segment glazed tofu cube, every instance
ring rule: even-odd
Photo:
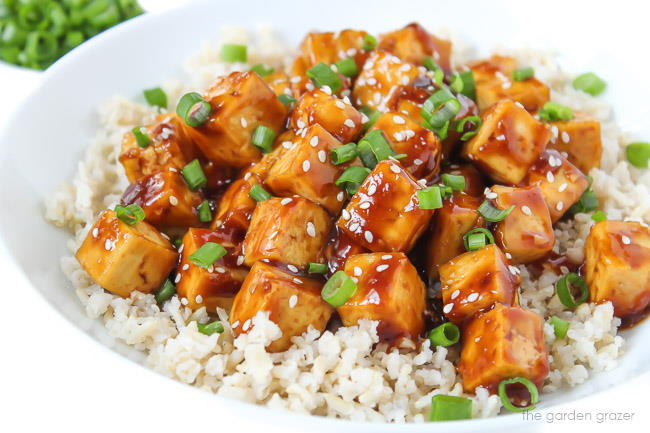
[[[629,316],[637,315],[645,311],[650,303],[650,231],[648,227],[636,222],[608,221],[602,221],[592,227],[585,244],[585,279],[590,289],[590,301],[599,303],[609,301],[613,303],[616,316],[626,319],[634,318]]]
[[[262,259],[304,267],[310,262],[317,262],[319,253],[327,241],[331,223],[330,217],[324,209],[307,199],[297,196],[289,198],[283,198],[275,197],[258,203],[253,214],[244,243],[244,249],[245,263],[249,266]]]
[[[517,292],[520,282],[518,274],[511,268],[503,252],[495,244],[491,244],[474,251],[464,253],[439,266],[443,308],[443,312],[450,321],[460,325],[480,311],[487,310],[496,304],[513,305],[516,301]]]
[[[534,77],[529,78],[523,81],[515,81],[512,77],[512,73],[517,67],[516,62],[513,58],[496,56],[487,60],[475,63],[470,66],[474,76],[476,89],[476,98],[479,109],[483,111],[499,101],[505,99],[518,102],[523,105],[525,109],[531,112],[539,110],[544,104],[550,100],[550,91],[548,87]]]
[[[101,214],[76,253],[76,257],[83,268],[97,284],[109,292],[127,298],[133,290],[148,293],[157,290],[175,266],[178,254],[169,241],[151,225],[143,221],[129,225],[119,219],[113,210],[106,210]]]
[[[143,131],[146,131],[151,141],[145,148],[139,146],[132,132],[128,131],[123,137],[119,159],[125,169],[125,173],[129,181],[133,182],[145,176],[169,169],[174,169],[179,171],[188,163],[196,158],[196,148],[186,135],[181,124],[182,120],[177,115],[160,115],[157,123],[144,127]]]
[[[404,27],[404,28],[380,35],[377,49],[386,51],[398,57],[406,62],[417,64],[421,64],[426,57],[432,57],[446,73],[451,72],[451,51],[452,45],[450,41],[438,38],[426,31],[423,27],[416,23],[412,23]]]
[[[353,296],[348,299],[345,304],[337,309],[344,326],[355,326],[360,319],[379,321],[377,331],[380,339],[399,345],[399,339],[406,338],[416,341],[424,329],[425,287],[416,269],[403,253],[371,253],[352,256],[347,260],[344,269],[345,273],[357,280],[357,289]]]
[[[523,180],[532,164],[536,161],[544,150],[551,134],[545,125],[537,120],[525,110],[511,101],[503,100],[493,105],[481,115],[483,123],[479,133],[465,144],[463,150],[463,156],[474,163],[486,174],[491,177],[494,181],[507,184],[517,184]]]
[[[512,307],[497,304],[493,309],[476,317],[463,329],[461,359],[458,367],[463,379],[463,387],[466,392],[474,392],[476,387],[483,386],[493,393],[497,392],[498,385],[502,380],[517,377],[527,378],[540,389],[549,372],[548,354],[544,343],[543,318],[534,312],[516,306]]]
[[[466,251],[464,245],[463,236],[472,229],[485,226],[485,222],[477,211],[481,202],[480,198],[461,193],[456,193],[448,200],[443,201],[443,206],[434,214],[431,225],[432,229],[426,246],[427,252],[427,269],[430,282],[436,280],[438,276],[438,267]]]
[[[255,72],[234,72],[227,76],[221,77],[208,91],[204,98],[212,105],[212,112],[208,120],[201,126],[193,127],[184,124],[184,131],[207,158],[216,164],[238,167],[244,167],[260,159],[262,155],[261,151],[251,143],[251,137],[257,126],[265,126],[278,133],[283,127],[288,111],[269,86]]]
[[[334,230],[331,234],[330,238],[324,249],[323,254],[331,274],[343,268],[347,259],[351,256],[368,252],[368,250],[350,239],[338,226],[334,226]]]
[[[355,140],[362,128],[362,122],[361,115],[350,103],[346,103],[342,100],[319,89],[315,89],[302,95],[292,112],[290,118],[290,127],[297,131],[299,131],[311,125],[318,124],[338,140],[343,143],[347,143]]]
[[[467,163],[461,164],[453,164],[447,167],[443,172],[454,175],[459,175],[465,177],[465,187],[463,192],[469,195],[476,196],[482,196],[486,187],[486,181],[482,173],[471,164]]]
[[[291,338],[305,333],[310,326],[319,331],[323,331],[333,311],[332,307],[321,298],[322,282],[261,262],[256,262],[251,269],[235,298],[230,315],[230,320],[234,330],[238,335],[250,331],[253,326],[252,320],[258,312],[268,312],[270,320],[277,324],[282,332],[282,337],[272,342],[266,349],[271,352],[280,352],[288,349],[292,345]]]
[[[546,150],[538,160],[532,166],[524,183],[527,187],[537,185],[541,190],[548,208],[553,223],[559,220],[573,204],[577,202],[589,185],[589,180],[585,175],[558,152],[554,150]]]
[[[377,164],[361,185],[358,191],[351,199],[337,222],[337,226],[354,242],[372,251],[379,252],[383,251],[408,252],[428,225],[434,211],[420,208],[417,191],[423,188],[398,162],[391,160],[383,160]]]
[[[182,253],[175,280],[178,296],[187,299],[187,306],[194,310],[205,306],[208,312],[215,312],[217,307],[227,309],[231,307],[234,298],[248,272],[247,268],[242,266],[243,258],[241,254],[241,247],[237,245],[226,235],[206,229],[196,228],[189,228],[182,240]],[[227,250],[227,254],[213,263],[213,265],[206,269],[191,262],[189,257],[207,242],[213,242],[221,245]]]
[[[565,121],[553,122],[550,126],[554,136],[548,146],[561,152],[565,152],[570,162],[584,173],[588,174],[592,168],[599,168],[600,164],[602,152],[601,131],[599,122],[581,113],[575,113],[575,117],[571,120]]]
[[[385,51],[373,51],[364,65],[354,85],[352,99],[357,106],[366,106],[384,112],[388,111],[396,104],[402,89],[412,84],[421,73],[415,65],[405,62]]]
[[[250,175],[239,179],[231,184],[221,198],[211,225],[211,229],[220,231],[233,233],[234,237],[242,239],[249,227],[252,215],[257,203],[254,199],[249,196],[250,189],[256,184],[261,184],[260,178],[254,175]]]
[[[200,193],[191,191],[180,173],[171,171],[164,171],[141,178],[127,187],[121,199],[122,205],[137,204],[145,211],[145,220],[159,229],[168,228],[186,228],[190,226],[199,226],[203,223],[199,222],[197,207],[203,202],[203,197]]]
[[[290,197],[296,194],[311,200],[322,206],[332,214],[338,214],[343,206],[346,195],[344,191],[334,184],[349,164],[334,165],[330,159],[330,151],[342,144],[318,124],[314,124],[305,130],[304,138],[301,133],[294,141],[295,145],[284,153],[271,168],[265,182],[276,196]]]
[[[220,195],[227,186],[228,186],[237,178],[239,170],[231,167],[222,166],[215,164],[211,161],[205,160],[199,160],[207,180],[206,185],[203,187],[206,195]]]
[[[492,204],[499,209],[507,209],[514,205],[515,207],[506,218],[496,224],[494,232],[496,241],[506,253],[510,254],[512,263],[523,264],[530,263],[544,257],[551,252],[555,242],[555,237],[552,225],[550,214],[541,189],[537,186],[521,188],[515,188],[496,185],[491,188],[492,194],[488,193],[488,197],[496,194]]]
[[[395,111],[389,111],[381,116],[372,127],[371,130],[382,130],[396,154],[406,154],[405,158],[400,159],[400,162],[412,176],[418,179],[424,178],[431,179],[439,173],[441,161],[441,143],[435,134],[403,114]]]
[[[288,76],[283,72],[277,71],[263,77],[262,78],[268,85],[272,89],[276,96],[279,96],[284,94],[288,95],[292,95],[291,86]]]

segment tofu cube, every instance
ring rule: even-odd
[[[472,229],[485,226],[485,222],[477,211],[482,199],[462,193],[456,193],[448,200],[444,200],[442,208],[438,209],[432,220],[430,237],[426,245],[427,255],[427,270],[430,282],[437,279],[439,266],[460,255],[466,251],[464,245],[463,236]]]
[[[441,142],[433,132],[425,128],[400,112],[390,111],[381,116],[372,127],[371,130],[382,130],[396,154],[406,154],[405,158],[400,159],[400,162],[412,176],[418,179],[431,179],[439,173],[441,162]]]
[[[230,185],[221,198],[214,217],[210,227],[213,230],[232,233],[234,238],[243,239],[249,227],[251,218],[257,204],[255,200],[249,196],[250,189],[256,184],[261,184],[259,177],[251,174],[243,177],[237,180]]]
[[[283,128],[287,113],[287,109],[279,100],[271,88],[255,72],[234,72],[227,76],[221,77],[207,92],[205,99],[212,105],[212,113],[205,123],[197,127],[193,127],[183,124],[185,132],[207,158],[216,164],[238,167],[244,167],[260,159],[263,153],[251,142],[252,135],[257,126],[266,126],[277,133]]]
[[[316,204],[302,197],[296,196],[289,198],[283,198],[275,197],[258,203],[253,214],[248,232],[244,241],[245,261],[246,265],[251,266],[257,261],[264,259],[277,262],[289,264],[300,267],[304,267],[310,262],[317,262],[320,251],[327,241],[332,222],[327,212]]]
[[[461,358],[458,368],[463,378],[463,387],[465,392],[472,393],[479,386],[485,387],[492,393],[496,393],[499,384],[502,380],[517,377],[527,378],[540,389],[549,372],[548,354],[545,346],[543,328],[543,319],[540,315],[517,306],[511,307],[498,304],[493,309],[474,318],[462,331],[462,345]]]
[[[145,176],[169,169],[174,169],[179,171],[188,163],[197,157],[195,146],[186,135],[182,126],[182,121],[177,115],[159,115],[156,123],[144,127],[151,141],[147,147],[140,147],[131,131],[124,134],[119,159],[125,169],[125,173],[129,181],[133,182]]]
[[[506,218],[496,224],[494,231],[497,244],[507,253],[511,255],[511,261],[516,264],[526,264],[541,259],[551,252],[555,242],[555,237],[550,214],[541,189],[537,186],[517,188],[495,185],[490,190],[498,196],[493,200],[493,205],[499,209],[507,209],[513,205],[516,206]]]
[[[424,188],[397,162],[392,160],[383,160],[378,163],[353,196],[337,222],[337,226],[354,242],[374,252],[390,251],[397,252],[408,252],[428,225],[434,211],[420,208],[417,191]]]
[[[408,338],[416,342],[424,331],[425,287],[415,268],[404,253],[383,253],[360,254],[349,257],[345,264],[344,271],[351,277],[357,279],[357,289],[353,296],[348,299],[345,304],[337,309],[344,326],[354,326],[361,320],[371,320],[379,322],[377,329],[379,339],[398,345],[401,338]]]
[[[633,317],[645,312],[650,302],[650,231],[647,226],[634,222],[610,221],[602,221],[592,227],[585,244],[585,279],[590,289],[590,301],[599,303],[609,301],[613,303],[616,316],[635,322],[638,318]]]
[[[553,149],[565,153],[570,162],[580,169],[583,173],[588,174],[592,168],[596,168],[600,167],[602,152],[601,132],[600,123],[594,119],[582,113],[576,112],[573,120],[554,122],[550,124],[551,130],[555,132],[548,146]]]
[[[158,289],[175,266],[177,259],[177,252],[166,238],[151,225],[143,221],[129,225],[119,219],[113,210],[105,210],[100,216],[88,233],[76,254],[77,259],[83,268],[98,285],[111,293],[127,298],[133,290],[144,293],[150,293]]]
[[[350,103],[346,103],[342,100],[319,89],[317,89],[304,93],[298,101],[290,116],[290,127],[297,131],[299,131],[311,125],[318,124],[338,140],[343,143],[347,143],[355,140],[362,128],[362,124],[361,115]]]
[[[350,164],[334,165],[330,159],[330,151],[342,144],[338,141],[319,124],[314,124],[305,130],[305,134],[297,136],[293,147],[285,152],[273,165],[270,170],[265,182],[276,196],[289,197],[296,194],[306,198],[322,206],[333,215],[338,214],[343,206],[347,194],[334,183]]]
[[[589,185],[589,180],[581,171],[555,150],[546,150],[542,155],[531,167],[524,184],[528,186],[538,186],[541,190],[548,208],[553,223],[557,222],[573,204],[577,202]]]
[[[122,205],[137,204],[145,211],[145,220],[159,229],[168,228],[184,228],[203,225],[199,220],[197,208],[203,201],[203,197],[200,193],[191,191],[185,182],[182,175],[177,172],[169,171],[164,171],[141,178],[127,187],[121,199]]]
[[[474,251],[464,253],[439,266],[443,311],[449,321],[460,325],[481,311],[488,310],[496,304],[512,305],[516,304],[517,292],[520,282],[519,276],[509,264],[503,252],[495,244],[491,244]]]
[[[451,42],[437,37],[427,32],[423,27],[416,23],[412,23],[404,27],[404,28],[380,35],[377,49],[386,51],[398,57],[406,62],[417,64],[421,64],[426,57],[432,57],[446,73],[451,73],[451,52],[452,46]]]
[[[523,108],[508,100],[503,100],[493,105],[487,110],[481,114],[483,124],[478,134],[464,144],[463,156],[472,162],[496,182],[507,184],[518,184],[523,180],[532,164],[539,158],[551,136],[550,132],[545,125],[537,120]]]
[[[268,312],[270,320],[277,324],[282,332],[282,337],[272,342],[266,349],[271,352],[279,352],[287,350],[292,345],[291,338],[300,335],[308,330],[310,326],[322,333],[334,309],[321,298],[322,282],[261,262],[256,262],[245,279],[240,290],[236,296],[230,314],[230,320],[234,330],[238,335],[249,332],[253,326],[252,320],[258,312]]]
[[[334,226],[333,232],[323,251],[323,255],[331,274],[343,268],[347,259],[351,256],[369,252],[366,248],[356,243],[337,226]]]

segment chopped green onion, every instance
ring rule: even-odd
[[[352,142],[335,148],[330,151],[330,158],[333,164],[338,165],[354,160],[358,155],[357,151],[357,147],[355,143]]]
[[[215,263],[219,259],[227,254],[227,250],[220,244],[212,242],[207,242],[189,256],[189,261],[197,266],[207,269]]]
[[[556,316],[552,316],[548,322],[553,326],[555,336],[560,339],[564,339],[566,336],[570,325],[568,321],[563,320]]]
[[[210,336],[216,333],[220,334],[224,332],[223,324],[219,321],[215,321],[204,324],[197,323],[197,328],[200,333]]]
[[[534,76],[534,68],[532,67],[526,67],[518,69],[517,69],[512,72],[512,76],[513,80],[519,82],[524,81]]]
[[[474,251],[479,249],[489,244],[494,244],[495,240],[492,234],[488,229],[482,228],[475,228],[466,233],[463,237],[464,244],[466,251]]]
[[[421,113],[425,122],[433,128],[442,128],[452,120],[460,110],[461,106],[457,99],[452,99],[445,102],[433,112],[429,112],[423,109]]]
[[[65,36],[63,44],[66,50],[70,50],[74,48],[84,42],[85,38],[82,32],[78,31],[69,31]]]
[[[488,221],[493,222],[499,222],[506,218],[515,207],[515,205],[510,206],[508,209],[499,209],[495,207],[486,199],[479,207],[477,211],[484,218]]]
[[[150,106],[154,106],[162,108],[166,108],[168,103],[166,94],[160,87],[156,87],[158,88],[147,89],[143,91],[145,99]]]
[[[207,184],[207,178],[197,158],[193,160],[182,168],[181,172],[184,178],[190,189],[194,191],[201,188]]]
[[[473,100],[476,100],[476,87],[472,69],[467,71],[463,71],[459,72],[459,76],[463,82],[463,87],[461,93],[465,96]]]
[[[437,394],[432,397],[431,403],[431,407],[429,415],[429,421],[447,421],[468,419],[472,419],[472,400],[468,398],[448,395]]]
[[[457,325],[450,322],[446,322],[433,329],[429,332],[428,337],[431,342],[432,346],[442,346],[446,347],[455,344],[459,341],[460,337],[460,331]]]
[[[209,201],[205,200],[198,206],[197,210],[198,210],[199,221],[204,222],[210,222],[212,219],[212,212]]]
[[[278,96],[278,98],[283,105],[288,106],[295,103],[296,101],[297,100],[290,95],[286,94],[282,94]]]
[[[569,214],[586,213],[597,210],[599,206],[598,200],[593,190],[589,187],[581,196],[579,200],[571,206],[568,210]]]
[[[154,296],[156,301],[159,306],[171,298],[176,292],[176,288],[170,279],[166,279],[161,287],[156,292]]]
[[[427,69],[431,71],[436,71],[442,69],[440,67],[430,55],[423,60],[423,66]]]
[[[347,77],[355,77],[358,73],[358,69],[355,60],[352,58],[347,58],[337,62],[334,64],[336,68],[337,72]]]
[[[602,211],[598,210],[592,215],[591,219],[596,222],[599,222],[607,220],[607,217]]]
[[[449,86],[454,92],[458,93],[462,93],[464,86],[464,82],[462,78],[459,73],[453,73],[450,79],[450,83]]]
[[[268,153],[272,151],[273,144],[276,134],[272,129],[262,125],[258,125],[254,131],[251,140],[253,145],[259,148],[264,153]]]
[[[257,184],[255,184],[250,188],[249,193],[248,195],[252,198],[257,202],[261,202],[269,199],[272,198],[272,195],[264,189],[261,185]]]
[[[537,387],[528,379],[521,377],[516,377],[509,379],[503,380],[499,383],[498,390],[498,394],[504,407],[510,411],[515,412],[520,412],[529,411],[535,408],[535,404],[538,402],[539,398]],[[514,406],[510,400],[510,398],[507,393],[506,386],[510,384],[520,384],[526,387],[530,395],[530,404],[526,407],[522,407]]]
[[[133,225],[145,219],[145,212],[139,205],[135,204],[131,204],[126,206],[116,205],[114,210],[115,210],[116,215],[120,220],[129,225]]]
[[[247,60],[247,46],[238,44],[224,44],[221,49],[221,55],[220,57],[222,61],[230,62],[234,62],[245,63]]]
[[[438,186],[440,189],[441,194],[442,198],[445,198],[452,195],[453,193],[453,189],[449,186],[442,184],[438,185]]]
[[[310,262],[307,269],[308,273],[319,274],[323,274],[327,273],[328,269],[327,265],[325,264]]]
[[[142,148],[146,148],[152,142],[145,127],[137,126],[131,129],[131,131],[135,138],[137,145]]]
[[[456,131],[462,133],[461,140],[465,141],[474,136],[477,135],[482,125],[482,120],[479,116],[473,115],[472,116],[468,116],[460,120],[456,124]],[[465,131],[465,127],[467,123],[473,124],[474,128],[466,132]]]
[[[451,187],[454,190],[459,191],[463,191],[465,188],[465,177],[461,175],[455,175],[447,173],[443,173],[441,177],[442,182],[447,186]]]
[[[455,99],[452,93],[446,88],[442,88],[431,95],[424,103],[422,109],[430,112],[434,112],[438,108],[444,103],[450,100]]]
[[[442,207],[442,197],[440,187],[437,185],[433,185],[417,191],[419,206],[422,209],[428,210],[433,209],[438,209]]]
[[[547,102],[537,113],[540,119],[547,122],[566,121],[573,119],[573,112],[571,108],[558,104],[554,102]]]
[[[605,90],[606,86],[606,82],[595,74],[590,72],[588,73],[584,73],[575,78],[572,83],[574,88],[578,90],[581,90],[593,96],[596,96],[600,94]]]
[[[328,86],[332,93],[336,93],[342,86],[342,82],[340,78],[331,68],[331,67],[322,62],[320,62],[313,67],[307,70],[306,75],[309,77],[316,87],[320,88],[324,86]]]
[[[207,121],[212,111],[211,105],[196,92],[191,92],[182,96],[178,103],[176,110],[177,114],[181,117],[188,126],[197,127],[201,125]]]
[[[395,155],[395,153],[391,147],[382,130],[374,130],[369,132],[361,139],[357,145],[357,151],[361,160],[365,166],[372,169],[381,161]]]
[[[177,238],[173,240],[172,244],[175,248],[179,248],[181,246],[182,242],[182,238]]]
[[[370,128],[381,116],[381,112],[378,111],[366,106],[363,106],[358,110],[366,116],[368,120],[363,124],[363,129],[364,131]]]
[[[345,302],[354,295],[357,289],[356,283],[343,271],[339,270],[330,277],[322,288],[321,294],[322,298],[332,306],[337,308],[345,304]]]
[[[650,143],[644,142],[637,142],[626,145],[626,155],[629,162],[636,167],[641,168],[648,168],[648,161],[650,158]]]
[[[268,66],[264,64],[257,64],[253,66],[252,66],[250,70],[257,73],[260,77],[264,77],[269,75],[275,72],[275,68]]]
[[[363,182],[370,172],[369,168],[356,166],[352,166],[347,168],[335,182],[336,186],[338,186],[346,189],[347,192],[351,195],[355,194],[362,182]]]
[[[377,38],[369,34],[365,34],[362,47],[363,50],[368,51],[374,50],[377,44]]]
[[[557,295],[562,304],[570,308],[574,308],[587,301],[589,294],[589,290],[587,285],[583,278],[574,273],[568,273],[558,279],[555,285]],[[573,296],[571,289],[576,287],[580,292],[577,298]]]

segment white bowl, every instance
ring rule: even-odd
[[[650,94],[644,75],[648,69],[648,58],[635,50],[634,28],[642,28],[642,13],[635,16],[621,15],[626,8],[590,10],[590,19],[577,19],[584,5],[579,2],[562,2],[532,9],[521,2],[499,1],[428,2],[424,1],[394,2],[329,0],[319,5],[311,2],[269,3],[262,0],[248,0],[240,4],[219,5],[214,2],[203,2],[161,14],[148,14],[116,27],[72,51],[44,73],[40,87],[21,104],[1,134],[0,165],[0,233],[13,270],[21,271],[54,309],[101,344],[110,340],[101,322],[87,319],[70,285],[59,269],[59,257],[67,252],[65,245],[68,234],[47,224],[43,217],[43,199],[61,183],[71,178],[89,140],[97,126],[96,108],[113,94],[138,97],[142,89],[154,86],[179,72],[181,63],[199,48],[202,41],[214,38],[220,25],[254,26],[261,23],[273,24],[294,44],[310,29],[364,28],[373,33],[399,27],[417,20],[430,29],[450,28],[483,51],[496,46],[554,48],[563,53],[563,65],[577,72],[594,70],[607,79],[609,87],[603,98],[614,105],[620,124],[642,137],[650,137],[647,104]],[[161,377],[157,392],[191,395],[193,399],[212,399],[220,416],[233,419],[263,419],[271,425],[322,431],[337,429],[348,431],[430,431],[431,425],[409,425],[405,426],[360,424],[273,411],[184,388]],[[608,389],[629,379],[649,374],[650,362],[650,322],[625,332],[627,350],[616,370],[597,375],[576,388],[545,396],[539,408],[546,409]],[[479,427],[488,430],[521,423],[521,416],[507,415],[491,419],[454,422],[457,431]],[[124,370],[140,368],[113,357],[107,364]],[[136,360],[138,353],[117,343],[112,349]],[[148,371],[136,373],[144,377],[158,379]],[[602,31],[601,23],[607,21],[608,33]]]

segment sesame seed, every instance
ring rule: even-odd
[[[507,259],[512,259],[512,255],[510,253],[506,252],[505,255]]]
[[[316,235],[316,231],[313,222],[307,222],[306,229],[307,234],[311,237],[315,237]]]
[[[405,124],[406,122],[403,117],[402,117],[398,115],[394,115],[393,118],[394,123],[399,124]]]
[[[375,194],[377,188],[376,184],[372,183],[374,184],[370,184],[367,190],[367,195],[370,196],[374,195],[374,192]]]
[[[188,305],[189,301],[185,298],[182,298],[181,300],[181,304],[186,305]]]
[[[443,313],[447,314],[450,313],[453,308],[454,304],[452,303],[448,303],[450,304],[446,304],[443,308]]]
[[[349,227],[348,227],[351,232],[357,232],[355,231],[359,228],[359,224],[360,223],[355,222],[351,223]]]
[[[177,273],[175,277],[175,278],[174,282],[177,283],[181,280],[181,274],[179,273]]]
[[[498,141],[504,141],[506,139],[505,135],[501,134],[502,135],[497,136],[496,139]]]
[[[388,260],[392,258],[392,255],[388,254],[386,254],[381,257],[382,260]]]
[[[336,197],[338,201],[343,201],[345,197],[345,195],[343,191],[340,191],[337,195],[337,197]]]
[[[390,169],[393,173],[398,174],[400,173],[400,170],[398,166],[393,164],[391,164],[390,167]]]
[[[317,136],[313,136],[310,140],[310,144],[312,147],[316,147],[318,145],[319,141],[319,137]]]
[[[631,239],[627,236],[623,235],[621,239],[622,239],[623,244],[628,245],[631,243]]]
[[[408,85],[410,80],[408,76],[403,76],[401,79],[401,83],[404,85]]]
[[[221,267],[216,267],[213,269],[217,272],[222,274],[226,272],[225,268]]]
[[[292,78],[291,76],[290,82],[295,84],[300,82],[301,81],[301,77],[299,76],[293,76]]]
[[[247,123],[246,119],[242,117],[241,119],[240,117],[240,123],[243,128],[246,128],[247,127]]]
[[[241,256],[238,256],[236,263],[239,267],[240,266],[243,264],[244,260],[244,256],[240,255]]]
[[[251,324],[251,319],[247,319],[242,326],[242,330],[245,331],[246,331],[250,328]]]
[[[340,100],[336,100],[335,104],[338,108],[343,109],[345,109],[345,104],[341,101]]]
[[[373,77],[370,78],[366,80],[368,81],[366,81],[368,85],[374,86],[377,82],[377,80]]]
[[[93,238],[97,238],[99,233],[99,229],[96,227],[92,230],[92,234]]]
[[[239,326],[240,322],[239,320],[234,322],[233,321],[232,326],[233,328],[237,328]]]
[[[170,167],[167,169],[171,172],[178,172],[178,170],[174,167]]]
[[[359,281],[357,277],[351,277],[351,279],[352,279],[354,283],[358,283]]]
[[[293,294],[289,299],[289,306],[290,308],[294,308],[296,305],[298,301],[298,299],[297,295]]]
[[[477,300],[479,295],[478,293],[472,293],[467,297],[467,301],[469,302],[473,302]]]
[[[390,267],[386,264],[383,264],[376,267],[377,272],[382,272]]]
[[[107,251],[111,251],[113,249],[113,245],[110,239],[106,239],[104,245],[104,247]]]
[[[207,269],[207,270],[209,273],[213,273],[214,272],[214,268],[213,265],[210,265]]]
[[[300,130],[301,129],[305,128],[306,124],[303,119],[298,119],[296,123],[296,124]]]
[[[302,168],[304,172],[308,172],[310,168],[310,161],[308,160],[304,160],[302,164]]]
[[[350,119],[346,119],[344,122],[344,125],[349,127],[354,129],[355,125],[354,121]]]
[[[459,295],[460,294],[460,290],[457,289],[453,291],[450,297],[451,301],[452,300],[456,299]]]
[[[176,206],[178,203],[178,199],[174,196],[173,195],[169,197],[169,202],[172,206]]]
[[[563,183],[558,189],[559,192],[562,192],[566,190],[568,186],[568,184],[567,183]]]
[[[393,139],[394,137],[395,141],[403,141],[404,139],[404,137],[402,133],[400,132],[396,132],[393,135]]]
[[[303,281],[301,279],[294,277],[293,280],[296,284],[303,284]]]
[[[521,211],[526,215],[532,215],[532,211],[531,210],[528,206],[525,205],[521,207]]]
[[[188,265],[187,263],[183,265],[182,270],[188,270],[189,268],[189,263]]]
[[[318,153],[318,158],[320,162],[325,163],[326,161],[326,153],[324,150],[320,150]]]
[[[285,198],[281,200],[280,204],[284,206],[285,205],[293,201],[293,199],[291,198]]]
[[[550,171],[548,171],[546,175],[548,182],[553,183],[555,179],[553,173]]]
[[[365,239],[368,243],[372,243],[373,241],[373,234],[369,231],[365,231],[364,235]]]
[[[423,161],[421,159],[417,158],[413,161],[414,164],[418,166],[423,164]]]
[[[485,197],[489,199],[493,199],[497,198],[498,195],[495,193],[490,191],[486,195],[485,193]]]
[[[369,121],[369,119],[365,114],[361,113],[361,122],[364,124]]]
[[[519,269],[512,265],[508,265],[508,268],[511,273],[511,274],[516,275],[519,273]]]
[[[314,86],[311,82],[307,82],[305,86],[307,90],[311,91],[314,90],[315,87]]]
[[[344,220],[349,220],[351,217],[350,213],[345,209],[343,209],[342,212],[342,216]]]
[[[197,295],[195,298],[195,302],[198,304],[201,304],[203,301],[203,297],[201,295]]]
[[[571,139],[569,133],[565,131],[563,131],[561,135],[561,138],[564,143],[569,143]]]
[[[329,95],[332,95],[332,91],[330,87],[326,85],[325,85],[321,87],[321,89],[322,91]]]
[[[287,268],[291,271],[295,273],[299,272],[298,271],[298,268],[295,266],[290,264],[286,266],[288,267]]]
[[[246,181],[250,179],[248,178],[250,178],[252,174],[249,172],[244,175],[244,180],[246,180]]]
[[[564,203],[561,201],[559,201],[556,205],[556,210],[558,211],[562,211],[564,207]]]
[[[355,48],[351,48],[346,51],[346,54],[351,57],[355,55],[356,55],[357,51]]]
[[[371,203],[369,202],[364,202],[359,205],[360,210],[361,209],[368,209],[371,205]]]
[[[293,143],[290,141],[284,141],[283,143],[282,141],[282,146],[286,149],[291,149],[293,147]]]

